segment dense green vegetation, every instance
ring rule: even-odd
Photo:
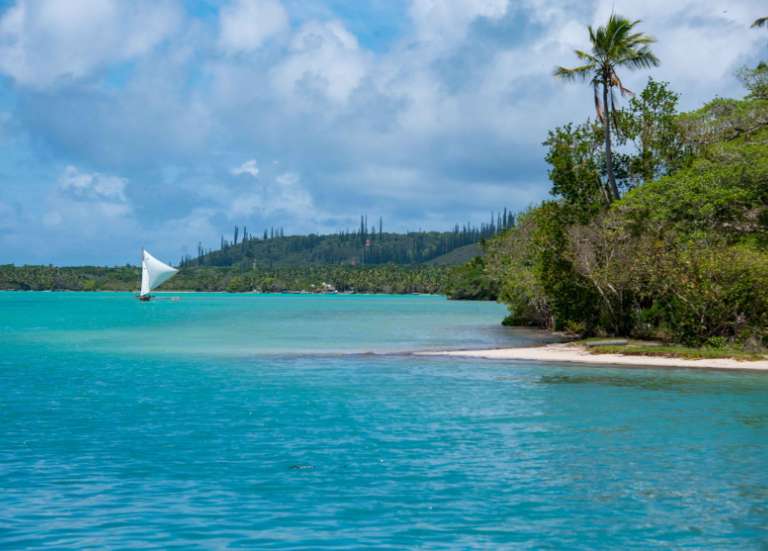
[[[431,265],[450,266],[460,266],[483,254],[482,243],[474,243],[460,247],[440,256],[433,258],[425,263]]]
[[[768,102],[752,84],[755,79],[745,79],[751,94],[743,100],[717,99],[693,113],[676,114],[677,96],[664,84],[651,80],[645,90],[618,114],[621,152],[613,161],[618,185],[625,193],[616,201],[605,194],[605,155],[600,145],[601,133],[590,121],[580,126],[567,125],[552,132],[547,141],[553,199],[520,215],[514,228],[486,243],[486,257],[457,270],[470,286],[456,295],[467,297],[494,287],[511,312],[507,322],[570,330],[586,335],[618,335],[661,339],[690,345],[720,347],[736,342],[756,348],[768,343]],[[759,67],[750,73],[758,76],[763,69]]]
[[[717,99],[691,113],[677,113],[678,96],[666,84],[650,79],[645,89],[619,110],[610,87],[625,91],[609,60],[628,60],[629,67],[653,64],[642,51],[643,63],[623,46],[605,42],[605,29],[589,30],[593,51],[576,53],[585,64],[572,70],[559,68],[556,76],[587,76],[603,97],[596,96],[597,121],[566,125],[550,132],[546,144],[553,198],[518,216],[515,227],[485,243],[485,256],[455,270],[448,292],[458,298],[496,296],[508,305],[510,313],[505,323],[533,325],[588,335],[611,335],[650,338],[713,350],[761,350],[768,342],[768,68],[764,63],[739,73],[749,93],[743,100]],[[612,16],[610,25],[623,24],[643,50],[653,39],[630,33],[635,24]],[[637,353],[673,353],[657,347]]]
[[[402,293],[443,293],[449,269],[441,266],[404,266],[386,265],[371,267],[338,266],[311,266],[278,268],[186,267],[160,289],[185,291],[272,292],[292,291],[327,292],[334,289],[341,292]],[[0,270],[0,289],[15,290],[137,291],[141,272],[135,267],[104,268],[100,267],[62,267],[1,265]]]
[[[138,268],[129,266],[121,267],[65,267],[43,266],[16,266],[9,264],[0,266],[0,290],[71,290],[86,291],[103,290],[108,291],[137,290],[139,285],[140,272]]]
[[[500,279],[491,271],[487,269],[486,262],[483,256],[477,256],[465,264],[455,268],[450,272],[445,291],[449,298],[457,300],[495,300],[499,297],[500,285]]]

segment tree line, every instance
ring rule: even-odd
[[[382,218],[370,226],[366,215],[361,216],[359,227],[353,230],[346,230],[327,235],[286,235],[283,228],[270,228],[259,235],[249,233],[246,226],[235,226],[231,240],[221,236],[218,250],[205,250],[199,244],[197,257],[184,257],[180,266],[243,266],[247,267],[262,266],[273,267],[307,265],[328,265],[343,264],[369,266],[391,263],[402,265],[415,265],[430,261],[461,247],[488,239],[514,226],[515,221],[513,213],[506,208],[498,213],[492,213],[488,223],[456,225],[449,232],[419,231],[403,233],[385,232]]]
[[[181,269],[175,277],[161,287],[159,291],[240,292],[327,292],[331,291],[365,293],[442,293],[448,280],[449,269],[441,266],[397,266],[389,264],[366,267],[343,265],[323,265],[271,268],[207,267],[190,266]],[[69,267],[0,265],[0,290],[69,291],[137,291],[141,270],[137,267]]]

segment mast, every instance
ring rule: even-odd
[[[138,285],[139,291],[140,293],[143,271],[143,263],[144,247],[142,246],[140,255],[139,266],[140,267]]]

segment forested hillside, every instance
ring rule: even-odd
[[[367,219],[363,217],[357,230],[327,235],[301,235],[287,236],[282,229],[272,229],[259,235],[248,233],[247,228],[235,227],[231,241],[221,236],[220,249],[208,252],[198,246],[198,257],[182,259],[182,266],[295,267],[313,265],[347,265],[370,266],[386,264],[415,265],[443,257],[439,263],[457,265],[467,260],[467,256],[458,253],[454,261],[448,253],[492,237],[514,225],[514,216],[505,209],[500,214],[492,214],[489,222],[478,227],[470,225],[456,226],[452,231],[440,232],[410,232],[402,234],[384,232],[381,220],[377,228],[368,227]]]

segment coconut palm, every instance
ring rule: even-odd
[[[757,19],[752,23],[751,27],[754,28],[768,26],[768,17],[762,17]]]
[[[584,64],[573,68],[557,67],[554,72],[555,77],[570,81],[579,79],[591,82],[594,90],[594,99],[597,116],[603,127],[606,164],[609,190],[614,199],[618,199],[620,195],[615,179],[613,166],[611,130],[617,128],[616,119],[616,102],[613,89],[617,87],[622,95],[631,94],[623,85],[617,73],[618,68],[643,69],[659,65],[659,60],[651,51],[649,45],[655,42],[654,38],[633,30],[641,21],[631,21],[621,16],[612,14],[606,25],[596,28],[588,27],[591,51],[574,50],[576,55]]]

